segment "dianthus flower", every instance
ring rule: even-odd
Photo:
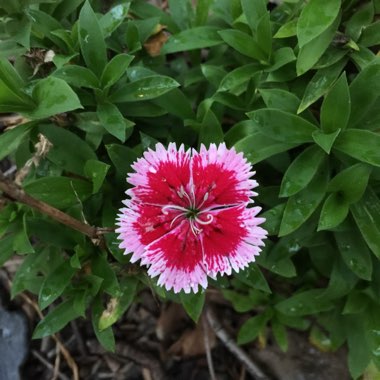
[[[157,144],[155,150],[149,150],[131,166],[136,172],[129,174],[127,181],[133,186],[125,193],[130,197],[123,202],[126,207],[121,209],[118,218],[119,247],[127,254],[132,252],[131,263],[141,259],[141,264],[149,267],[148,274],[152,277],[159,275],[158,284],[174,291],[197,292],[199,284],[206,289],[208,276],[214,278],[218,274],[231,274],[232,270],[238,271],[254,261],[256,256],[260,253],[267,232],[259,226],[265,219],[256,217],[261,207],[247,207],[252,203],[251,196],[258,195],[251,190],[259,184],[251,178],[254,174],[251,166],[244,157],[233,149],[227,149],[225,144],[216,145],[212,143],[209,149],[202,145],[199,153],[193,149],[185,151],[183,144],[177,150],[176,143],[170,143],[167,150],[162,144]]]

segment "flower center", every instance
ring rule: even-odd
[[[194,185],[192,184],[190,187],[190,192],[186,191],[183,186],[177,192],[178,196],[182,199],[186,199],[189,205],[186,207],[175,205],[166,205],[162,207],[163,214],[167,215],[169,210],[174,211],[178,211],[178,213],[172,220],[170,224],[171,228],[176,221],[181,218],[185,218],[189,223],[190,228],[192,232],[195,236],[199,235],[202,231],[201,225],[207,225],[213,222],[214,218],[212,214],[204,214],[207,212],[200,209],[208,198],[208,193],[205,194],[202,201],[198,206],[196,201]]]

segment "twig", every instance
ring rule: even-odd
[[[213,363],[210,345],[209,338],[208,330],[209,328],[206,315],[204,313],[202,316],[202,323],[203,331],[204,343],[206,354],[207,363],[210,375],[210,379],[213,380],[217,380],[214,368]]]
[[[58,344],[56,344],[56,356],[55,360],[54,369],[52,380],[56,380],[57,379],[60,372],[59,370],[60,366],[60,350]]]
[[[213,329],[216,335],[224,344],[229,351],[247,368],[248,372],[252,375],[255,380],[270,380],[263,372],[240,347],[238,347],[234,340],[226,331],[222,326],[213,312],[210,308],[206,308],[206,316],[211,328]]]
[[[80,232],[87,236],[92,240],[94,244],[104,246],[104,242],[103,235],[114,230],[111,228],[104,228],[91,226],[78,220],[56,208],[29,195],[19,186],[4,176],[5,175],[0,171],[0,190],[9,197],[14,200],[24,204],[39,211],[40,212],[71,228]]]
[[[33,356],[34,356],[49,369],[49,370],[54,371],[54,369],[53,365],[49,362],[41,355],[35,350],[31,350]],[[58,378],[62,380],[70,380],[67,376],[62,373],[59,372],[58,374]]]

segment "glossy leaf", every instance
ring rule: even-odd
[[[242,151],[247,159],[252,163],[257,163],[265,159],[275,155],[279,153],[284,152],[293,148],[300,144],[292,143],[280,142],[265,135],[260,132],[255,133],[246,137],[239,141],[234,145],[237,151]]]
[[[260,290],[267,293],[272,293],[265,277],[257,265],[250,265],[249,267],[237,273],[236,276],[240,281],[247,285],[248,285],[254,289]]]
[[[356,129],[347,129],[340,134],[334,144],[334,148],[360,161],[370,164],[374,166],[380,166],[380,157],[378,149],[380,142],[380,135],[371,131]]]
[[[54,76],[61,79],[65,81],[74,87],[100,88],[98,79],[92,71],[87,68],[81,66],[75,65],[69,64],[71,65],[66,65],[59,69],[54,72]]]
[[[88,0],[86,0],[80,12],[78,27],[79,39],[82,55],[88,67],[99,77],[100,77],[107,62],[106,49],[104,38],[98,19],[93,10]]]
[[[137,285],[137,279],[132,277],[128,277],[121,280],[120,285],[120,296],[113,298],[108,302],[107,309],[103,311],[99,319],[98,327],[101,332],[111,326],[124,314],[131,304],[135,296]]]
[[[333,0],[326,2],[323,0],[310,0],[303,9],[297,23],[297,35],[300,48],[301,48],[323,33],[327,28],[333,24],[339,13],[341,4],[341,0]]]
[[[33,111],[25,113],[28,116],[33,119],[43,119],[58,114],[74,110],[79,108],[83,108],[76,94],[64,80],[52,77],[48,77],[39,81],[33,89],[32,96],[33,99],[37,105]]]
[[[335,237],[337,244],[339,250],[343,260],[347,266],[354,273],[360,278],[367,280],[371,280],[372,274],[372,260],[370,252],[365,242],[356,229],[355,228],[350,231],[344,232],[335,232]]]
[[[371,167],[367,165],[359,163],[349,167],[343,170],[336,175],[330,182],[328,186],[327,191],[338,192],[348,203],[352,204],[358,202],[361,198],[367,187],[368,182],[371,171]]]
[[[368,188],[361,200],[351,206],[351,211],[357,225],[364,239],[377,258],[380,258],[380,200],[370,187]]]
[[[181,293],[180,296],[181,302],[186,312],[195,323],[197,323],[202,312],[205,301],[205,292],[203,291],[199,291],[201,292],[187,294]]]
[[[64,263],[59,266],[47,276],[42,285],[40,290],[39,297],[39,306],[42,311],[44,309],[53,302],[62,294],[65,289],[70,283],[71,278],[72,278],[76,271],[76,269],[71,266],[69,261],[65,261]]]
[[[276,319],[272,319],[271,322],[272,331],[277,344],[279,345],[280,349],[284,352],[286,352],[288,348],[288,343],[286,327]]]
[[[96,159],[95,153],[85,141],[75,134],[66,129],[60,128],[54,125],[49,124],[47,125],[42,125],[38,127],[38,131],[46,137],[52,145],[47,155],[48,159],[60,167],[64,170],[81,175],[85,174],[83,170],[86,162],[90,159]],[[67,147],[75,147],[75,149],[67,149]]]
[[[281,183],[281,187],[279,197],[288,197],[297,193],[307,186],[318,170],[325,157],[325,155],[321,149],[316,146],[311,146],[306,149],[294,160],[285,173]]]
[[[134,123],[124,118],[120,111],[114,104],[110,103],[102,103],[98,104],[97,111],[98,118],[104,128],[112,135],[118,138],[122,142],[124,142],[126,138],[126,130],[134,125]]]
[[[279,232],[279,236],[284,236],[289,234],[299,228],[311,215],[322,201],[326,191],[328,176],[328,171],[324,168],[319,170],[310,183],[301,191],[289,198],[284,213]]]
[[[288,143],[300,144],[301,143],[312,142],[312,133],[316,130],[316,126],[312,124],[308,121],[300,117],[293,114],[276,109],[269,109],[262,109],[247,113],[248,117],[252,119],[259,127],[261,132],[272,139]]]
[[[169,39],[165,44],[161,50],[161,54],[166,54],[198,49],[206,48],[218,45],[223,42],[217,31],[221,30],[217,27],[211,26],[200,26],[182,31],[180,33],[172,35]]]
[[[318,227],[318,231],[323,230],[331,229],[337,226],[343,222],[347,216],[349,211],[349,205],[347,201],[338,193],[333,193],[328,196],[323,205],[320,216]]]
[[[219,143],[223,141],[223,131],[221,125],[219,121],[211,109],[209,109],[206,113],[202,121],[200,130],[199,135],[199,144],[203,143],[207,146],[212,143]]]
[[[87,198],[91,195],[91,186],[89,183],[79,179],[64,177],[47,177],[45,178],[40,178],[33,181],[24,186],[25,191],[30,195],[57,208],[64,209],[77,204]]]
[[[237,340],[238,344],[243,344],[247,343],[256,339],[258,335],[262,332],[270,318],[270,314],[267,312],[258,315],[247,320],[241,327],[238,334]]]
[[[283,301],[281,301],[275,305],[275,308],[285,315],[292,316],[302,316],[306,315],[315,314],[329,310],[333,308],[333,304],[329,301],[331,300],[321,298],[324,292],[324,289],[314,289],[301,292],[291,296]]]
[[[267,14],[266,0],[241,0],[242,9],[253,34],[255,34],[258,30],[260,21],[265,14]]]
[[[0,135],[0,160],[1,160],[8,155],[17,149],[20,144],[27,138],[32,129],[34,125],[33,123],[25,123],[14,128],[1,134]]]
[[[93,186],[93,194],[96,194],[100,189],[103,183],[108,171],[110,167],[110,165],[108,165],[100,161],[94,160],[88,160],[85,165],[84,170],[85,173],[87,177],[88,177],[92,180]]]
[[[105,67],[100,80],[102,87],[105,88],[112,86],[114,84],[125,74],[128,67],[134,58],[135,57],[127,54],[118,54],[109,61]]]
[[[340,17],[337,17],[333,23],[325,30],[319,35],[301,47],[297,59],[296,70],[298,75],[301,75],[306,72],[314,66],[321,57],[326,50],[330,44],[335,34],[340,21]]]
[[[63,302],[56,307],[46,316],[40,321],[34,330],[32,338],[35,339],[39,339],[51,335],[60,330],[67,325],[70,321],[79,317],[82,315],[74,306],[75,300],[75,296]]]
[[[298,109],[297,113],[301,113],[308,107],[316,101],[322,96],[327,93],[329,89],[334,83],[339,76],[346,62],[345,60],[340,60],[332,65],[328,67],[320,69],[315,73],[313,77],[307,85],[306,89],[303,96],[301,103]]]
[[[99,320],[101,316],[103,310],[103,306],[99,295],[95,300],[92,306],[92,319],[91,317],[93,329],[98,340],[105,349],[114,353],[115,349],[115,338],[111,326],[105,329],[101,330],[99,328]]]
[[[351,112],[348,126],[351,128],[358,127],[360,128],[360,122],[374,104],[380,93],[380,60],[376,59],[370,64],[365,67],[355,78],[350,85],[351,108]],[[367,85],[371,82],[371,86]]]
[[[155,76],[147,77],[139,79],[124,86],[120,88],[110,95],[109,100],[116,103],[142,101],[156,98],[164,94],[174,88],[178,87],[180,84],[173,79],[169,77],[157,75]]]
[[[330,154],[330,152],[336,139],[340,133],[341,129],[339,129],[334,132],[330,133],[324,133],[319,130],[314,131],[312,135],[313,138],[316,143],[317,144],[328,154]]]
[[[219,32],[219,33],[223,40],[229,45],[237,51],[242,54],[251,58],[261,61],[266,61],[267,57],[266,55],[259,46],[252,36],[238,30],[228,29]]]
[[[321,121],[321,127],[324,132],[328,134],[336,131],[339,129],[344,130],[348,122],[350,114],[351,104],[350,95],[345,72],[337,81],[326,96],[322,104],[320,117]]]
[[[114,271],[110,264],[103,255],[97,254],[92,258],[91,263],[92,274],[102,279],[103,279],[102,288],[109,294],[114,297],[119,296],[121,290],[119,284],[118,280]]]

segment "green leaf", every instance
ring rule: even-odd
[[[368,182],[371,171],[371,167],[364,164],[358,163],[343,170],[336,175],[330,182],[328,186],[327,191],[337,192],[350,204],[358,202],[361,198],[367,187]]]
[[[373,1],[366,3],[364,3],[357,9],[353,13],[350,19],[346,23],[346,28],[345,33],[349,35],[356,42],[360,36],[362,32],[363,28],[371,23],[374,17],[374,10]]]
[[[127,84],[120,88],[110,95],[109,100],[116,103],[131,102],[153,99],[158,97],[164,94],[174,88],[178,87],[180,84],[173,79],[166,76],[156,75],[153,76],[142,78],[135,81]]]
[[[124,182],[128,173],[132,171],[131,166],[133,162],[137,160],[138,157],[135,151],[128,147],[116,144],[112,144],[110,145],[106,145],[107,152],[115,168]]]
[[[56,77],[66,81],[66,82],[75,87],[99,88],[99,80],[92,71],[87,68],[81,66],[69,64],[64,66],[53,73],[54,77]]]
[[[223,142],[223,138],[224,136],[223,131],[221,125],[219,121],[211,109],[209,109],[206,113],[202,121],[200,130],[199,135],[199,144],[203,143],[206,147],[213,143],[219,143]]]
[[[241,0],[242,10],[243,8],[243,13],[246,17],[248,23],[254,35],[258,31],[259,27],[259,23],[263,16],[267,14],[267,8],[265,0]]]
[[[74,305],[76,299],[73,297],[63,302],[56,307],[46,316],[39,322],[35,329],[33,333],[32,339],[39,339],[53,334],[60,330],[67,325],[70,321],[79,317],[82,315],[77,309]]]
[[[338,193],[333,193],[328,196],[323,205],[320,216],[318,227],[317,231],[331,229],[337,226],[343,222],[347,216],[349,211],[349,205],[347,201]]]
[[[130,1],[126,1],[121,4],[117,4],[111,7],[108,12],[101,17],[99,21],[100,26],[103,32],[104,37],[108,37],[120,26],[127,17],[130,6]]]
[[[330,152],[336,139],[340,133],[341,129],[339,129],[334,132],[328,134],[324,133],[319,130],[314,131],[312,135],[313,138],[316,143],[317,144],[328,154],[330,154]]]
[[[92,274],[98,277],[103,279],[102,285],[102,289],[109,294],[114,297],[118,297],[120,293],[121,289],[120,287],[114,270],[103,255],[97,254],[92,257],[91,264]]]
[[[283,352],[286,352],[288,348],[288,343],[286,327],[280,322],[275,318],[271,320],[271,322],[272,332],[276,341],[280,348]]]
[[[360,161],[376,166],[380,166],[380,155],[379,153],[380,135],[377,133],[365,130],[355,129],[347,129],[340,134],[335,142],[334,148]]]
[[[293,148],[299,144],[280,142],[265,135],[260,132],[256,132],[251,135],[246,137],[239,141],[234,145],[237,151],[242,151],[247,159],[252,163],[257,163],[276,154],[289,150]]]
[[[103,347],[108,351],[115,352],[115,338],[111,327],[106,328],[101,331],[99,328],[99,322],[101,314],[102,314],[103,308],[100,295],[94,301],[92,307],[92,323],[93,329],[98,340]]]
[[[162,55],[173,53],[191,50],[206,48],[214,46],[219,45],[223,42],[218,33],[220,29],[219,27],[209,26],[201,26],[181,31],[180,33],[172,35],[169,39],[165,44],[161,50]]]
[[[353,379],[358,379],[367,367],[370,361],[370,351],[367,339],[367,332],[366,328],[365,323],[362,316],[349,315],[343,320],[345,327],[349,351],[348,352],[348,364],[350,373]]]
[[[32,97],[37,105],[33,111],[29,112],[24,112],[27,116],[33,119],[40,119],[47,118],[54,115],[74,110],[79,108],[83,108],[76,94],[64,80],[52,76],[47,78],[39,80],[35,87],[33,88]]]
[[[124,314],[131,304],[135,296],[137,288],[138,283],[136,278],[131,277],[127,277],[122,279],[120,283],[121,295],[116,298],[111,298],[107,306],[107,309],[103,311],[102,315],[100,316],[99,321],[98,327],[100,331],[102,331],[108,328],[112,325]]]
[[[244,344],[252,341],[256,339],[259,334],[263,331],[272,314],[267,311],[263,313],[249,319],[242,325],[239,331],[237,339],[238,344]]]
[[[4,237],[4,235],[0,237],[0,266],[1,266],[13,255],[14,251],[13,247],[14,235],[12,234],[6,234]]]
[[[21,76],[18,73],[12,64],[6,59],[0,59],[0,79],[4,82],[5,86],[9,88],[14,94],[20,98],[26,98],[26,95],[20,91],[25,87],[25,83]]]
[[[300,48],[299,53],[297,59],[296,67],[297,75],[299,76],[306,72],[314,66],[318,61],[329,46],[332,41],[340,22],[340,17],[338,16],[332,24],[324,31],[319,35],[310,41]]]
[[[349,269],[360,278],[370,281],[372,276],[372,261],[369,249],[359,232],[353,227],[350,231],[336,232],[334,234],[338,248],[343,260]]]
[[[71,282],[71,280],[77,270],[71,266],[69,261],[65,261],[64,263],[60,265],[47,276],[44,281],[41,287],[39,294],[39,306],[42,311],[44,309],[53,302],[62,294],[65,289]]]
[[[84,172],[87,177],[91,178],[93,185],[93,189],[92,193],[95,194],[99,191],[103,183],[110,166],[100,161],[94,160],[93,161],[92,159],[87,161],[84,168]]]
[[[179,27],[181,29],[188,29],[190,25],[193,18],[193,8],[189,0],[169,0],[169,5],[170,13],[173,19]]]
[[[324,289],[311,289],[296,294],[276,304],[274,307],[282,313],[289,316],[300,316],[316,314],[322,312],[330,310],[334,307],[330,300],[321,297],[325,291]]]
[[[222,293],[224,298],[231,303],[235,311],[239,313],[244,313],[253,309],[257,304],[261,304],[261,299],[256,302],[253,301],[251,296],[247,294],[238,293],[237,291],[226,289],[222,289]]]
[[[297,35],[300,49],[301,48],[314,39],[322,34],[327,28],[333,24],[339,13],[341,5],[341,0],[331,0],[327,2],[323,0],[310,0],[303,8],[297,23]]]
[[[328,172],[326,168],[321,168],[316,174],[311,182],[301,191],[289,198],[285,208],[279,232],[279,236],[284,236],[289,234],[299,228],[313,213],[321,202],[325,194],[328,178]]]
[[[327,134],[335,132],[339,129],[343,130],[346,128],[350,114],[351,103],[349,90],[345,73],[343,73],[339,79],[335,83],[326,96],[322,104],[320,117],[322,130]]]
[[[205,296],[206,292],[204,291],[199,291],[198,293],[194,293],[186,294],[182,292],[180,294],[180,299],[183,306],[186,312],[195,323],[197,323],[202,312],[204,306],[205,300]]]
[[[38,127],[38,131],[44,135],[53,145],[46,157],[60,168],[69,172],[75,173],[80,175],[84,175],[84,165],[88,160],[97,158],[94,152],[86,142],[77,135],[64,128],[60,128],[54,125],[42,125]],[[75,147],[75,149],[69,149],[66,147]]]
[[[358,127],[360,128],[360,123],[368,111],[372,108],[380,93],[380,59],[375,59],[372,63],[366,66],[355,78],[350,85],[351,108],[351,112],[348,126],[351,128]],[[371,86],[367,85],[371,82]]]
[[[259,89],[259,91],[267,108],[278,109],[287,112],[292,113],[296,113],[297,109],[299,105],[300,101],[297,96],[290,92],[280,89],[273,88],[269,89]]]
[[[329,89],[334,83],[340,74],[346,63],[345,59],[342,60],[340,60],[332,65],[325,68],[320,69],[315,73],[313,77],[309,82],[304,93],[301,103],[298,109],[297,114],[302,112],[326,93],[327,93]]]
[[[40,178],[33,181],[24,186],[25,191],[30,195],[57,208],[64,209],[77,204],[87,198],[91,195],[91,187],[90,183],[75,178],[61,177],[46,177],[44,178]]]
[[[357,225],[364,239],[376,257],[380,259],[380,200],[371,188],[367,188],[367,189],[361,200],[352,205],[350,209]]]
[[[199,0],[196,5],[196,25],[199,26],[206,24],[209,15],[209,11],[210,7],[214,0]]]
[[[103,72],[101,76],[101,84],[102,88],[108,88],[114,84],[125,74],[128,67],[134,58],[135,57],[127,54],[118,54],[109,61],[105,67]]]
[[[270,236],[274,235],[278,235],[282,218],[286,203],[282,203],[268,210],[261,214],[262,217],[266,219],[263,225],[263,228],[267,231]]]
[[[272,60],[272,64],[264,69],[265,72],[272,72],[277,70],[281,68],[291,62],[295,61],[296,57],[293,51],[294,50],[289,47],[284,47],[277,50],[273,53]]]
[[[91,69],[100,79],[100,77],[107,62],[106,47],[104,37],[98,19],[91,6],[88,0],[86,0],[80,12],[78,24],[79,42],[83,58],[88,68]]]
[[[319,147],[312,145],[299,154],[288,168],[283,177],[279,197],[288,197],[297,193],[306,187],[310,182],[318,170],[325,157],[325,155]]]
[[[122,142],[124,142],[126,138],[126,130],[134,125],[134,123],[124,118],[117,106],[111,103],[102,103],[97,105],[97,114],[100,122],[105,129],[111,134],[117,138]]]
[[[17,228],[14,232],[13,237],[13,250],[19,254],[34,253],[34,249],[29,239],[27,225],[26,217],[27,213],[23,214],[22,219],[20,217],[18,223],[16,222],[13,226],[17,226]],[[10,228],[11,229],[12,229],[12,224]]]
[[[355,291],[354,289],[347,297],[347,298],[342,314],[351,314],[362,313],[368,305],[369,303],[369,297],[364,293],[360,291]],[[370,268],[372,272],[372,261],[371,263],[371,267]]]
[[[281,26],[274,36],[274,38],[286,38],[294,36],[297,34],[297,29],[298,19],[294,19],[282,25]]]
[[[301,117],[276,109],[261,109],[247,113],[248,117],[252,119],[258,126],[261,132],[272,139],[288,143],[292,143],[299,144],[313,141],[312,134],[317,128],[317,127]]]
[[[157,105],[161,107],[170,114],[177,116],[182,119],[194,119],[195,117],[191,102],[184,93],[180,89],[176,88],[153,100],[152,102]]]
[[[256,64],[248,64],[237,68],[229,72],[222,80],[219,86],[218,91],[229,91],[234,89],[249,81],[257,72],[259,69]]]
[[[230,29],[226,29],[218,32],[219,34],[225,42],[240,53],[244,55],[257,60],[266,62],[268,56],[262,50],[252,36],[246,33],[242,32],[238,30]]]
[[[377,45],[379,40],[380,40],[380,21],[377,21],[367,26],[362,29],[362,33],[359,42],[360,46],[369,47],[376,45]]]
[[[30,132],[34,125],[33,123],[25,123],[0,134],[0,160],[1,160],[17,149],[28,136]]]
[[[251,264],[248,268],[242,270],[235,274],[235,277],[245,284],[248,285],[254,289],[260,290],[267,293],[272,293],[265,277],[262,273],[257,265]]]

